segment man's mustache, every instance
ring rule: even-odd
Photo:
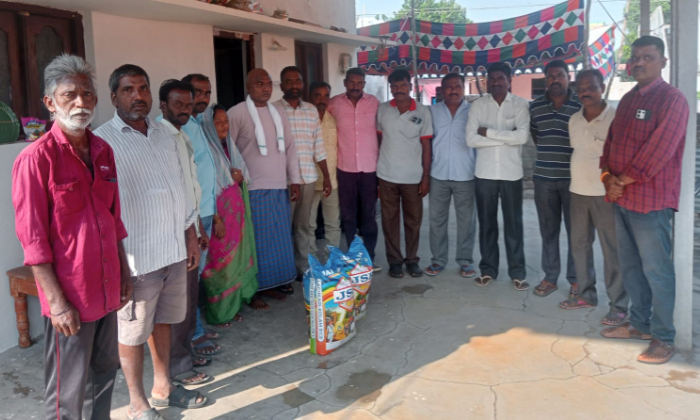
[[[146,102],[144,101],[139,101],[141,100],[137,101],[136,101],[131,104],[131,108],[134,108],[138,106],[142,106],[146,107],[148,106]]]
[[[72,116],[80,114],[92,115],[92,111],[90,109],[84,108],[77,108],[70,111],[69,116]]]
[[[209,105],[205,102],[199,102],[197,103],[196,104],[197,107],[203,106],[205,107]]]
[[[191,115],[186,113],[185,113],[178,114],[178,117],[182,117],[189,118],[190,116]]]
[[[549,86],[552,87],[556,86],[562,88],[563,86],[559,83],[553,83]]]
[[[641,66],[635,66],[633,69],[633,71],[642,70],[640,71],[645,71],[645,68]]]

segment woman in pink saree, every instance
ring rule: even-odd
[[[257,290],[257,263],[254,234],[250,214],[250,209],[246,184],[247,170],[240,154],[228,139],[228,119],[225,109],[219,105],[212,105],[203,114],[202,126],[212,152],[217,172],[216,197],[217,195],[216,211],[206,264],[201,275],[207,298],[206,318],[208,323],[223,326],[230,326],[231,321],[241,319],[238,313],[243,303],[250,303]]]

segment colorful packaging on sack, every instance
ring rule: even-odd
[[[355,320],[359,320],[365,316],[366,312],[373,271],[372,266],[372,262],[362,241],[359,237],[355,237],[349,248],[347,255],[335,247],[329,246],[330,254],[329,260],[336,264],[338,261],[342,261],[344,268],[352,283],[355,300],[354,304]]]
[[[334,264],[331,257],[325,265],[321,265],[316,258],[310,255],[309,260],[310,265],[303,278],[304,296],[310,330],[310,353],[321,355],[327,355],[350,340],[355,335],[354,292],[350,278],[344,270],[342,264]]]

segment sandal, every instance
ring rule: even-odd
[[[212,363],[212,359],[210,357],[204,356],[195,356],[197,357],[192,357],[193,361],[192,360],[193,366],[194,367],[203,367],[207,366]]]
[[[480,287],[484,287],[491,283],[494,279],[490,276],[486,275],[482,276],[475,279],[475,284]]]
[[[207,402],[207,397],[203,396],[198,392],[193,390],[191,391],[186,389],[181,385],[177,385],[175,388],[166,399],[160,399],[152,398],[152,405],[155,407],[169,407],[173,406],[185,409],[193,409],[203,407]],[[200,397],[202,398],[200,402],[196,402]]]
[[[410,275],[415,278],[420,277],[422,277],[424,273],[423,270],[420,269],[418,264],[416,263],[411,263],[407,264],[407,269]]]
[[[629,321],[619,326],[607,328],[601,331],[601,336],[608,338],[626,339],[643,340],[651,340],[652,338],[651,334],[645,334],[633,327]]]
[[[294,289],[291,283],[289,284],[283,285],[276,288],[276,290],[286,295],[291,295],[294,293]]]
[[[476,276],[477,274],[475,270],[472,265],[462,265],[461,268],[461,276],[465,278],[472,278]]]
[[[549,295],[558,289],[557,285],[549,282],[543,279],[540,284],[534,289],[534,294],[541,297],[545,297]]]
[[[662,364],[668,362],[676,352],[676,347],[657,339],[653,339],[647,349],[642,354],[638,356],[637,360],[642,363],[653,364]]]
[[[519,291],[525,291],[529,289],[530,287],[529,283],[526,280],[514,279],[513,278],[512,282],[515,289]]]
[[[165,420],[158,412],[154,407],[149,409],[141,412],[133,416],[132,416],[130,411],[131,410],[127,409],[127,418],[130,420]]]
[[[172,378],[171,379],[173,383],[179,384],[184,386],[188,386],[201,384],[209,381],[213,378],[209,375],[192,369],[192,370],[183,373]]]
[[[193,346],[196,354],[200,356],[210,356],[215,355],[223,351],[223,347],[208,340],[207,340],[199,344]]]
[[[223,336],[220,333],[208,330],[205,330],[205,334],[204,335],[210,340],[217,340],[221,338]],[[216,324],[211,326],[215,326],[216,328]]]
[[[585,308],[590,308],[595,307],[584,300],[577,298],[572,299],[568,299],[560,303],[559,302],[559,307],[566,310],[569,310]]]
[[[627,313],[611,311],[601,320],[601,324],[606,325],[615,326],[619,326],[627,321]]]
[[[389,275],[390,277],[397,278],[403,278],[404,276],[402,266],[402,264],[390,264]]]
[[[572,284],[574,285],[571,285],[569,293],[569,299],[574,299],[578,298],[578,285],[576,284]]]
[[[440,273],[444,268],[444,266],[440,266],[436,264],[432,264],[424,270],[424,273],[429,276],[436,276],[440,274]]]

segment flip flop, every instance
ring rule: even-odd
[[[623,324],[627,321],[628,314],[624,312],[615,312],[611,311],[601,320],[601,324],[606,325],[615,326],[619,326]]]
[[[209,365],[212,363],[212,359],[210,357],[206,356],[195,356],[197,357],[193,357],[193,367],[204,367]]]
[[[204,406],[208,401],[207,397],[203,396],[197,391],[185,389],[182,385],[177,385],[175,388],[166,399],[160,399],[152,398],[152,405],[155,407],[177,407],[185,409],[195,409]],[[196,402],[201,395],[203,401]]]
[[[529,289],[530,287],[529,283],[525,280],[517,279],[513,279],[512,282],[515,289],[519,291],[525,291]]]
[[[210,375],[202,373],[193,369],[183,373],[172,378],[171,379],[173,383],[179,384],[185,386],[189,386],[196,385],[208,382],[213,378]],[[196,379],[190,379],[192,378],[198,378]]]
[[[465,278],[472,278],[476,276],[477,274],[475,270],[472,265],[468,264],[469,265],[462,265],[461,268],[461,276]]]
[[[294,293],[294,289],[291,283],[289,284],[283,285],[276,288],[276,290],[287,295],[291,295]]]
[[[158,412],[155,408],[151,408],[148,410],[143,411],[134,416],[132,416],[130,411],[131,410],[127,409],[127,418],[130,420],[165,420]]]
[[[445,268],[444,266],[440,266],[436,264],[432,264],[424,270],[424,273],[429,276],[435,276],[439,275],[441,271]]]
[[[540,284],[534,289],[533,293],[538,296],[543,297],[548,296],[558,289],[556,285],[545,280],[542,280]]]
[[[653,339],[647,349],[643,353],[638,356],[637,360],[642,363],[651,364],[662,364],[668,362],[676,352],[675,346],[661,341],[662,340]]]
[[[485,287],[489,285],[494,279],[490,276],[486,275],[482,276],[475,279],[475,285],[481,287]]]
[[[223,351],[223,347],[220,346],[208,340],[207,340],[199,344],[193,346],[194,350],[197,355],[205,357],[215,355]],[[205,348],[212,348],[213,350],[208,351],[204,351]]]
[[[568,299],[564,301],[559,303],[559,307],[566,310],[571,310],[585,308],[591,308],[594,306],[587,302],[582,299],[576,298]]]
[[[601,336],[608,338],[624,339],[645,340],[651,340],[652,338],[651,334],[644,334],[640,331],[633,327],[629,321],[619,326],[607,328],[601,331]]]

